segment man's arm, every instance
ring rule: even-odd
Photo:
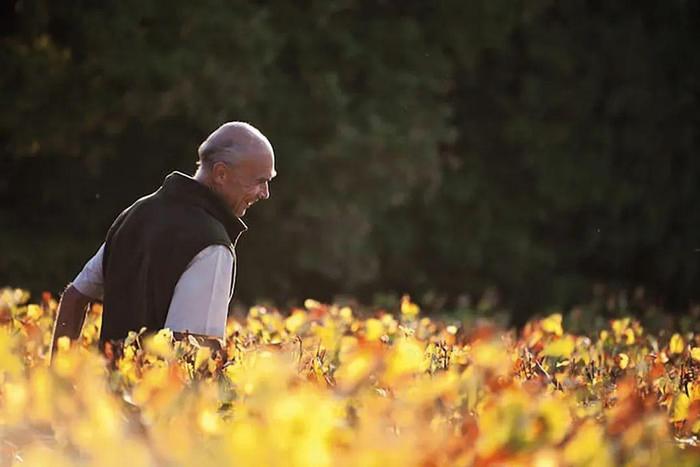
[[[85,318],[87,305],[93,301],[100,300],[103,295],[103,283],[102,260],[104,249],[103,243],[95,255],[90,259],[72,283],[68,285],[61,298],[58,308],[51,344],[52,356],[58,341],[61,336],[66,336],[73,340],[78,339]]]
[[[69,284],[62,296],[59,303],[51,343],[52,356],[55,350],[58,339],[63,336],[68,336],[72,341],[78,338],[83,325],[86,313],[86,307],[92,299],[78,291],[72,284]]]

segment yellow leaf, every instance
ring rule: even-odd
[[[687,419],[690,403],[690,399],[685,393],[681,392],[675,398],[672,405],[670,421],[674,422],[678,422],[683,421]]]
[[[555,313],[542,320],[541,323],[542,329],[547,332],[558,336],[562,336],[563,332],[562,321],[562,315],[559,313]]]
[[[572,336],[567,335],[559,339],[553,341],[546,345],[540,354],[544,356],[565,358],[569,358],[573,352],[575,347],[575,342]]]
[[[4,372],[17,376],[22,372],[23,366],[15,350],[16,340],[14,336],[8,332],[6,328],[0,326],[0,378]]]
[[[371,371],[375,367],[376,357],[370,352],[359,352],[346,359],[338,369],[335,375],[336,380],[339,386],[345,389],[349,389],[353,387],[363,379],[367,377]]]
[[[14,384],[10,382],[4,383],[4,404],[3,411],[5,417],[9,417],[12,421],[21,423],[26,416],[26,405],[29,399],[27,388],[25,384]]]
[[[696,420],[698,421],[694,422],[691,428],[691,432],[694,434],[700,434],[700,420]]]
[[[593,421],[589,420],[582,425],[571,440],[566,446],[564,450],[564,458],[567,464],[574,466],[585,466],[594,465],[598,467],[612,466],[613,462],[609,447],[605,440],[603,429]]]
[[[53,467],[66,467],[75,466],[76,461],[69,455],[56,448],[50,448],[44,445],[38,443],[34,443],[23,450],[21,464],[30,465],[46,466],[50,465]]]
[[[394,319],[393,315],[387,313],[382,315],[380,319],[385,328],[386,333],[391,334],[395,333],[398,328],[398,322]]]
[[[320,339],[322,347],[331,353],[336,350],[340,342],[340,335],[334,321],[328,321],[323,326],[319,325],[314,328],[314,332]]]
[[[304,307],[308,310],[316,309],[322,307],[321,303],[313,299],[307,298],[304,302]]]
[[[681,335],[676,332],[671,338],[669,345],[669,352],[672,354],[678,354],[682,353],[685,347],[685,342]]]
[[[379,340],[384,333],[384,326],[382,322],[378,319],[370,318],[365,323],[366,328],[365,332],[365,336],[366,340],[371,341],[375,341]]]
[[[624,353],[620,353],[619,356],[619,367],[622,369],[626,369],[629,364],[629,357],[628,355]]]
[[[70,349],[71,341],[69,337],[65,336],[62,336],[58,338],[57,343],[57,348],[59,352],[64,352],[69,350]]]
[[[31,319],[36,321],[37,320],[42,316],[43,312],[42,308],[39,306],[35,304],[30,304],[27,308],[27,316]]]
[[[696,361],[700,361],[700,347],[694,347],[692,348],[691,348],[690,352],[692,359]]]
[[[532,464],[535,467],[557,467],[562,463],[558,460],[558,456],[556,451],[552,449],[546,449],[540,451],[535,454]]]
[[[613,320],[611,326],[613,330],[616,337],[620,337],[625,331],[628,327],[630,322],[630,318],[623,318],[625,319]]]
[[[690,401],[693,402],[695,401],[700,400],[700,383],[696,382],[689,382],[686,386]]]
[[[173,354],[173,349],[172,345],[173,341],[173,333],[168,329],[162,329],[155,334],[147,337],[144,343],[146,351],[155,355],[164,358],[170,358]]]
[[[526,412],[531,400],[524,392],[513,390],[507,390],[499,397],[491,401],[489,405],[484,406],[479,414],[479,432],[488,435],[478,437],[476,445],[477,452],[484,457],[489,457],[510,443],[515,441],[524,427]]]
[[[419,314],[420,310],[419,306],[416,304],[411,302],[410,296],[404,295],[401,300],[401,312],[403,316],[408,317],[414,317]]]
[[[504,364],[508,359],[509,356],[507,350],[502,343],[496,340],[492,340],[486,342],[480,341],[474,344],[471,350],[471,354],[474,364],[479,367],[492,369],[501,372],[508,371],[508,365]]]
[[[221,422],[220,416],[213,410],[206,409],[199,412],[198,422],[200,429],[204,432],[208,434],[213,434],[218,432],[220,428]]]
[[[195,361],[195,370],[200,368],[204,363],[208,362],[211,355],[211,349],[205,346],[201,347],[197,350]]]
[[[391,380],[402,375],[422,371],[425,367],[424,346],[413,338],[407,338],[397,342],[391,350],[387,364],[386,377]]]
[[[296,309],[285,321],[285,326],[289,332],[294,333],[306,322],[307,316],[306,312],[300,309]]]
[[[54,397],[56,391],[54,385],[54,380],[49,373],[48,368],[43,367],[38,369],[33,375],[30,381],[31,402],[28,407],[31,413],[30,417],[45,422],[50,422],[55,415],[56,406]]]
[[[541,415],[546,422],[547,428],[547,434],[550,441],[555,444],[559,443],[567,436],[572,424],[572,418],[568,406],[562,400],[551,398],[543,401],[539,408]]]
[[[340,309],[339,314],[344,320],[351,320],[353,316],[352,309],[349,307],[345,306]]]

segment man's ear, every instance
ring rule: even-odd
[[[213,181],[218,184],[221,184],[226,182],[228,175],[227,166],[226,168],[226,163],[219,161],[213,164],[211,173]]]

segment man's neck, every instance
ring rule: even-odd
[[[209,174],[204,170],[200,166],[197,170],[193,177],[195,180],[211,189],[212,187],[210,181]]]
[[[217,196],[221,198],[221,196],[216,190],[211,180],[210,173],[208,172],[200,166],[196,171],[192,178],[209,189],[213,193]]]

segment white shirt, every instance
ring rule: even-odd
[[[229,303],[233,290],[233,270],[234,258],[229,248],[222,245],[211,245],[200,251],[190,262],[176,284],[164,327],[177,332],[186,332],[225,339],[225,329]],[[104,242],[97,252],[85,265],[72,284],[80,293],[96,300],[103,299],[104,285],[102,262],[104,247]]]

